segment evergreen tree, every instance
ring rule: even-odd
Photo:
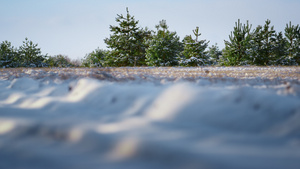
[[[47,61],[46,62],[49,67],[72,67],[76,65],[73,65],[71,59],[67,56],[62,55],[60,54],[61,55],[52,56],[48,57]]]
[[[113,64],[114,62],[110,60],[108,59],[110,59],[109,55],[109,51],[103,50],[102,50],[98,48],[94,51],[86,55],[84,59],[83,60],[82,65],[86,67],[101,67],[110,66],[114,66]]]
[[[156,25],[157,32],[156,30],[155,34],[152,39],[147,41],[147,43],[149,47],[146,51],[146,57],[147,65],[152,66],[173,66],[178,64],[178,62],[177,58],[178,58],[183,47],[178,36],[176,32],[172,32],[168,30],[168,27],[165,20],[163,20],[158,23],[160,24]]]
[[[149,38],[150,32],[146,29],[142,29],[138,27],[138,21],[136,21],[134,17],[129,14],[128,7],[126,16],[121,15],[117,15],[116,22],[120,23],[118,26],[114,26],[110,25],[110,30],[113,34],[108,38],[104,40],[107,45],[111,49],[110,60],[114,62],[116,66],[139,66],[145,64],[145,51],[147,47],[144,43],[145,39]]]
[[[272,63],[275,65],[291,65],[292,61],[288,58],[287,57],[287,46],[286,48],[287,41],[283,36],[282,32],[278,32],[280,33],[276,33],[275,38],[275,45],[273,49],[273,58],[276,60]]]
[[[274,53],[274,49],[276,48],[276,33],[273,26],[270,27],[271,20],[267,20],[262,28],[260,25],[255,29],[253,37],[253,41],[251,41],[251,60],[252,64],[257,65],[273,65],[276,60]]]
[[[23,41],[23,45],[21,46],[20,47],[18,51],[18,61],[19,65],[17,66],[26,67],[42,67],[46,66],[46,63],[43,61],[46,61],[46,57],[48,56],[43,56],[41,53],[41,52],[40,48],[37,48],[38,44],[34,44],[33,42],[28,40],[28,38],[25,38],[25,41]]]
[[[217,44],[214,44],[216,45],[211,45],[213,46],[209,47],[208,54],[211,62],[215,65],[217,65],[220,60],[222,56],[222,50],[221,52]]]
[[[190,34],[190,36],[186,36],[183,41],[184,49],[182,53],[182,54],[184,57],[185,58],[180,58],[180,61],[179,62],[181,66],[198,66],[205,65],[209,64],[209,60],[207,52],[205,51],[207,47],[209,42],[206,42],[206,40],[198,40],[201,35],[201,33],[199,33],[199,27],[196,27],[196,28],[193,32],[195,36],[195,38],[194,40]]]
[[[0,45],[0,68],[7,68],[16,67],[15,63],[17,60],[16,56],[17,56],[16,50],[14,48],[11,44],[11,42],[5,41],[3,41]]]
[[[299,25],[295,26],[291,24],[291,21],[290,23],[286,25],[285,30],[285,35],[287,42],[287,55],[286,59],[290,61],[292,65],[293,64],[296,65],[300,65],[300,29]]]
[[[234,30],[232,31],[228,41],[225,40],[225,48],[223,51],[223,55],[224,63],[222,64],[229,65],[241,65],[248,64],[249,56],[250,58],[249,50],[250,46],[250,42],[252,38],[252,34],[251,29],[252,25],[249,25],[249,23],[247,20],[247,24],[241,24],[239,19],[235,24]]]

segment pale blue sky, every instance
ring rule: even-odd
[[[110,37],[109,25],[116,25],[115,18],[117,14],[126,14],[126,7],[129,7],[130,12],[136,19],[140,21],[140,26],[154,29],[154,27],[161,19],[166,19],[170,29],[177,32],[181,39],[186,35],[191,34],[193,29],[198,25],[202,34],[201,38],[210,40],[210,46],[217,43],[220,48],[224,48],[224,42],[232,30],[235,23],[239,18],[243,22],[250,21],[254,28],[258,25],[263,25],[266,19],[270,19],[272,24],[277,31],[283,31],[286,24],[290,21],[295,25],[300,24],[300,0],[172,0],[109,0],[111,1],[103,0],[0,0],[0,41],[8,40],[16,47],[20,46],[23,40],[27,37],[35,43],[38,43],[44,54],[54,55],[61,54],[67,55],[73,59],[82,58],[88,53],[99,47],[105,49],[107,45],[102,41],[106,37]]]

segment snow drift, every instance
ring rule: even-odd
[[[164,168],[187,169],[191,168],[216,169],[231,169],[235,168],[252,169],[263,169],[267,168],[280,169],[284,168],[297,169],[300,165],[300,108],[299,85],[261,83],[238,85],[230,81],[225,81],[214,83],[205,79],[192,82],[182,80],[175,82],[160,81],[156,83],[145,81],[116,82],[86,78],[79,78],[63,80],[55,80],[51,78],[44,78],[34,79],[25,77],[6,80],[0,80],[0,168],[23,169],[54,169],[110,168],[114,169],[121,168]]]

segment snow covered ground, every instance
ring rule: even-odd
[[[300,163],[300,67],[205,67],[201,68],[114,68],[92,69],[0,69],[0,168],[19,169],[97,169],[101,168],[116,169],[164,168],[181,169],[264,169],[268,168],[277,169],[299,169]]]

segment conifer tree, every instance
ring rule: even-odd
[[[213,46],[209,47],[208,53],[210,60],[212,63],[212,64],[217,65],[220,60],[222,55],[222,50],[221,52],[217,44],[214,44],[216,45],[211,45]]]
[[[275,38],[275,45],[273,49],[273,57],[275,60],[273,61],[273,65],[291,65],[292,63],[292,61],[291,60],[287,58],[287,49],[286,44],[287,46],[287,41],[283,36],[282,32],[278,32],[280,33],[276,33]]]
[[[16,67],[15,63],[17,60],[16,56],[17,56],[16,48],[15,50],[14,48],[11,44],[11,42],[5,41],[3,41],[0,45],[0,68],[3,68]]]
[[[152,66],[173,66],[178,64],[178,60],[176,59],[180,56],[179,55],[182,50],[182,44],[180,41],[179,37],[176,32],[172,32],[168,30],[168,27],[165,19],[159,22],[159,24],[155,26],[157,30],[155,34],[156,35],[153,35],[152,39],[147,41],[147,43],[149,47],[146,51],[146,57],[147,65]]]
[[[142,29],[138,27],[138,21],[136,21],[134,17],[129,14],[128,8],[126,9],[127,13],[126,16],[122,15],[117,15],[116,22],[120,23],[118,26],[114,26],[110,25],[110,29],[113,34],[108,38],[104,40],[105,42],[111,50],[110,58],[109,60],[115,63],[110,63],[116,66],[134,66],[141,65],[145,64],[145,49],[148,47],[144,44],[145,39],[149,38],[150,32],[146,29]]]
[[[109,51],[103,50],[102,50],[98,48],[94,51],[86,55],[82,62],[82,65],[86,67],[100,67],[113,66],[113,62],[110,61],[109,59],[110,59],[109,55]]]
[[[72,64],[71,59],[67,56],[59,54],[60,55],[50,56],[48,57],[46,62],[49,67],[72,67],[76,65]]]
[[[239,19],[235,24],[234,30],[232,31],[228,41],[225,40],[225,48],[223,52],[223,56],[224,62],[223,64],[228,65],[239,65],[248,64],[247,59],[248,61],[250,56],[249,54],[250,42],[252,38],[252,34],[251,30],[252,24],[251,26],[247,20],[247,24],[241,24]]]
[[[270,26],[271,21],[266,19],[264,27],[258,25],[254,32],[253,39],[251,42],[252,49],[251,47],[252,64],[257,65],[273,65],[276,60],[275,53],[274,55],[274,50],[276,47],[276,33],[274,29],[274,26]]]
[[[43,56],[41,53],[41,49],[37,47],[38,45],[39,44],[34,44],[33,42],[28,40],[28,38],[25,38],[25,41],[23,41],[23,45],[21,46],[20,47],[18,51],[18,61],[19,65],[17,66],[26,67],[42,67],[46,66],[45,62],[47,56]]]
[[[183,41],[184,49],[182,53],[182,54],[184,57],[179,59],[181,60],[179,62],[181,66],[198,66],[205,65],[209,64],[209,60],[207,52],[205,51],[207,47],[209,42],[206,42],[206,40],[198,40],[201,35],[201,33],[199,33],[199,27],[196,27],[196,28],[193,32],[195,36],[195,38],[194,40],[190,34],[190,36],[186,36]]]
[[[291,22],[288,23],[290,24],[286,24],[285,31],[285,35],[287,42],[287,55],[286,59],[289,60],[290,60],[291,64],[298,65],[300,65],[300,29],[299,25],[295,26],[291,24]]]

